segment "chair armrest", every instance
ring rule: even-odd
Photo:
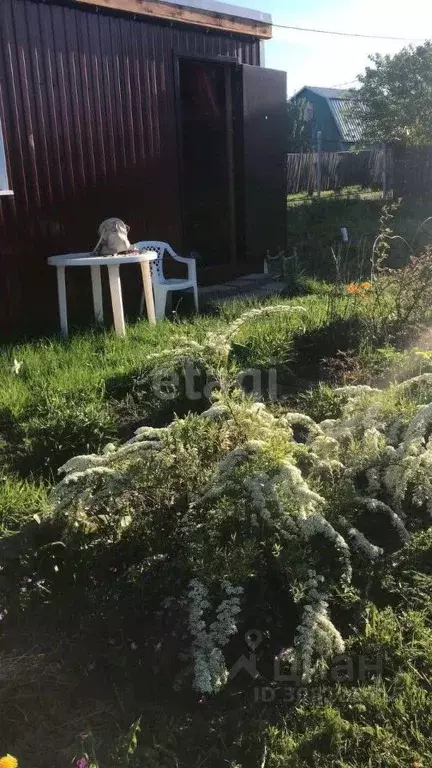
[[[169,255],[171,255],[173,259],[179,262],[188,264],[192,262],[195,262],[195,259],[191,258],[183,257],[173,252]]]
[[[174,252],[170,246],[166,246],[166,250],[173,259],[178,262],[183,263],[188,265],[188,279],[196,281],[196,259],[192,258],[183,257]]]

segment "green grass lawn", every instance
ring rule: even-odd
[[[281,576],[295,567],[290,590],[301,601],[303,575],[317,556],[331,581],[339,567],[315,544],[301,560],[295,546],[284,555],[284,541],[270,529],[253,548],[251,534],[237,522],[250,511],[237,490],[201,509],[206,489],[219,460],[248,440],[269,441],[255,471],[269,473],[289,456],[328,502],[327,517],[331,521],[339,508],[352,515],[352,493],[333,479],[308,475],[310,458],[303,434],[275,425],[273,435],[232,387],[240,373],[253,368],[261,374],[261,400],[268,401],[270,367],[277,379],[276,399],[268,403],[268,420],[296,410],[317,422],[343,417],[334,387],[338,383],[387,385],[432,370],[427,343],[416,352],[403,350],[407,340],[386,339],[385,324],[392,319],[393,303],[348,295],[346,289],[310,281],[309,294],[262,303],[235,301],[222,304],[214,316],[160,322],[154,329],[142,321],[129,327],[126,340],[101,331],[4,347],[0,352],[0,645],[2,681],[0,696],[0,754],[16,754],[20,768],[66,768],[86,756],[88,768],[305,768],[428,768],[432,763],[431,529],[420,513],[413,516],[409,545],[391,548],[373,569],[354,557],[355,578],[348,589],[335,576],[331,610],[347,639],[346,652],[356,666],[349,682],[328,678],[295,688],[273,679],[273,645],[299,622],[299,610]],[[180,589],[196,571],[209,579],[225,574],[246,585],[244,628],[259,627],[264,637],[259,657],[260,679],[240,675],[217,694],[203,696],[193,690],[184,657],[188,633]],[[58,469],[74,456],[104,452],[108,461],[142,424],[165,428],[177,415],[180,419],[168,434],[161,433],[166,450],[149,460],[146,455],[131,463],[119,453],[114,485],[77,486],[78,496],[53,512],[52,486],[59,481]],[[404,426],[430,398],[427,386],[406,396],[391,387],[378,397],[383,419],[400,418]],[[210,406],[209,381],[219,374],[230,419],[226,427],[199,415]],[[281,305],[286,312],[257,315],[237,328],[226,357],[222,340],[244,312]],[[371,449],[362,437],[344,448],[343,462],[353,465]],[[195,368],[197,399],[189,400],[181,348]],[[362,676],[359,659],[383,658],[382,675]],[[240,635],[229,647],[232,660],[251,651]],[[174,396],[166,398],[166,382],[174,386]],[[365,399],[361,413],[378,405]]]
[[[287,198],[289,207],[293,207],[304,204],[308,204],[315,200],[319,199],[327,201],[336,200],[341,200],[348,199],[382,201],[382,192],[367,188],[363,189],[360,185],[354,185],[347,187],[343,187],[340,191],[328,190],[321,190],[320,199],[315,191],[311,196],[306,192],[301,192],[294,194],[290,194]]]
[[[341,263],[346,281],[368,278],[371,269],[370,258],[373,245],[381,229],[380,222],[383,207],[383,203],[375,193],[360,194],[359,190],[348,190],[349,194],[323,193],[321,199],[310,198],[302,193],[288,198],[288,233],[289,255],[296,253],[297,269],[300,274],[324,280],[334,281],[338,279],[335,263],[335,254]],[[393,219],[389,222],[394,234],[402,238],[392,241],[389,265],[399,266],[407,262],[411,254],[432,242],[432,230],[429,204],[415,205],[407,201],[402,201],[395,211]],[[350,240],[348,244],[342,244],[341,227],[347,228]]]
[[[235,300],[222,305],[217,316],[160,323],[154,328],[143,322],[129,326],[126,339],[120,339],[112,333],[91,332],[75,336],[66,342],[59,340],[47,340],[4,347],[0,355],[0,421],[3,440],[0,444],[0,463],[6,471],[16,471],[24,480],[30,477],[52,481],[59,466],[68,458],[76,453],[99,450],[107,441],[131,434],[137,423],[155,423],[190,407],[179,398],[174,402],[160,398],[152,390],[152,382],[145,377],[155,367],[151,356],[166,348],[175,348],[179,340],[187,338],[199,343],[209,332],[216,333],[245,311],[258,306],[255,300]],[[233,362],[243,369],[268,366],[269,360],[280,369],[280,386],[290,377],[294,342],[305,334],[311,335],[322,327],[346,323],[358,313],[358,305],[347,296],[335,297],[316,293],[293,299],[270,299],[264,305],[302,306],[305,312],[281,316],[275,315],[252,322],[239,332],[232,357]],[[15,373],[14,360],[19,363],[19,372]]]

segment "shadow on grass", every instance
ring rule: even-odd
[[[164,373],[137,368],[125,374],[112,376],[106,380],[103,393],[83,391],[54,392],[44,396],[38,396],[18,417],[11,409],[3,408],[0,412],[0,465],[23,478],[40,477],[56,483],[58,468],[74,455],[99,452],[109,442],[130,439],[137,428],[145,424],[152,426],[165,426],[177,416],[182,417],[191,412],[199,413],[209,407],[211,389],[205,369],[197,362],[191,375],[178,366]]]
[[[149,538],[134,536],[110,545],[86,534],[66,530],[56,522],[26,525],[20,532],[0,542],[2,561],[5,565],[0,578],[4,602],[8,610],[2,644],[2,665],[10,671],[7,685],[0,693],[0,716],[8,737],[7,748],[27,765],[42,768],[70,766],[79,732],[92,730],[100,766],[124,768],[127,763],[120,760],[117,739],[141,715],[143,723],[133,765],[182,766],[208,765],[219,768],[223,759],[236,760],[259,749],[261,730],[269,724],[260,718],[267,705],[254,700],[254,678],[242,672],[219,697],[201,697],[192,689],[187,612],[181,600],[189,579],[173,536],[173,550],[166,559],[149,558]],[[255,586],[249,595],[241,629],[227,651],[228,667],[249,650],[244,641],[244,633],[254,628],[260,628],[264,638],[259,650],[258,665],[263,681],[272,679],[274,652],[292,638],[298,617],[292,600],[283,588],[282,581],[275,577]],[[155,517],[160,530],[155,533],[158,541],[167,541],[166,514]],[[272,615],[271,633],[267,633],[268,615]],[[170,604],[165,604],[167,595],[172,595]],[[245,738],[238,739],[241,727]]]
[[[313,384],[326,379],[324,361],[337,357],[338,353],[359,350],[364,334],[364,326],[359,318],[348,318],[346,319],[339,319],[325,326],[295,336],[293,340],[293,350],[295,357],[295,370],[296,378],[301,381],[307,381]]]
[[[186,368],[181,364],[157,371],[140,367],[127,373],[106,378],[103,392],[89,392],[85,390],[36,394],[33,402],[18,417],[10,410],[4,408],[0,414],[0,432],[2,439],[0,446],[0,462],[12,472],[24,478],[34,476],[56,481],[58,467],[74,455],[98,452],[109,442],[129,439],[137,428],[145,424],[152,426],[165,426],[177,416],[182,417],[189,413],[200,413],[209,407],[214,380],[202,361],[195,360]],[[279,361],[253,366],[255,375],[244,376],[239,380],[246,391],[264,399],[280,397],[310,386],[327,377],[323,360],[336,357],[338,352],[358,349],[362,336],[362,323],[354,318],[336,321],[324,327],[287,338],[284,350],[278,350]],[[247,370],[257,353],[253,345],[233,345],[233,359],[240,369]]]

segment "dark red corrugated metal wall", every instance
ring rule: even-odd
[[[241,63],[259,64],[259,41],[215,33],[198,28],[176,26],[53,3],[30,0],[0,0],[0,109],[14,198],[0,196],[0,329],[18,322],[19,315],[49,317],[56,311],[55,272],[46,266],[46,257],[52,253],[88,249],[96,242],[96,227],[104,217],[115,215],[125,219],[131,226],[133,239],[165,239],[178,245],[180,236],[180,217],[175,107],[174,52],[214,56],[235,56]],[[87,281],[77,280],[78,291],[87,290]]]

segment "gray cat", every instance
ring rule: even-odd
[[[94,254],[99,256],[120,254],[131,249],[131,245],[128,238],[128,234],[130,227],[121,220],[117,218],[110,218],[103,221],[99,227],[98,232],[99,236],[99,240],[94,250]]]

